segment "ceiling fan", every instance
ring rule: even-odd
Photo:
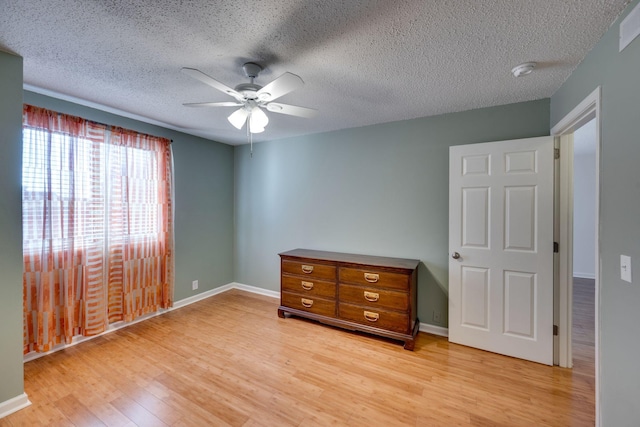
[[[233,88],[229,87],[206,74],[196,69],[186,67],[181,69],[183,73],[233,97],[236,101],[220,102],[186,103],[182,105],[190,107],[227,107],[236,106],[240,107],[228,117],[228,121],[237,129],[241,129],[247,123],[249,133],[258,133],[263,132],[270,119],[262,109],[277,113],[307,118],[313,117],[318,111],[313,109],[286,104],[271,102],[278,98],[304,85],[303,80],[298,75],[286,72],[268,84],[263,87],[254,83],[254,80],[263,69],[260,65],[248,61],[242,67],[246,76],[250,79],[250,83],[242,83]]]

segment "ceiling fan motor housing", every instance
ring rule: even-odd
[[[246,100],[254,100],[258,98],[257,92],[263,87],[253,83],[242,83],[237,85],[234,89],[238,92],[243,95]]]

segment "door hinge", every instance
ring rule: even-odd
[[[559,159],[560,157],[560,149],[558,148],[554,148],[554,159]]]
[[[558,242],[554,242],[553,245],[553,251],[554,253],[558,253],[559,251],[559,246]]]
[[[557,325],[553,325],[553,335],[556,336],[558,335],[558,327]]]

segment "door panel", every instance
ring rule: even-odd
[[[449,241],[451,254],[457,257],[449,257],[449,341],[551,365],[553,353],[553,137],[536,138],[450,147]]]
[[[535,312],[536,274],[532,273],[509,271],[504,272],[505,277],[504,281],[505,291],[505,306],[504,310],[505,314],[505,325],[504,332],[507,334],[534,339],[535,337],[535,323],[536,325]]]
[[[462,325],[469,327],[480,328],[485,330],[489,330],[489,282],[488,269],[484,268],[468,267],[463,267],[462,272],[462,302],[463,306],[462,315]]]
[[[488,248],[489,244],[489,219],[490,215],[489,206],[489,188],[466,188],[462,190],[463,198],[462,217],[462,247]]]
[[[536,224],[535,220],[536,204],[536,186],[529,186],[525,187],[505,187],[505,239],[504,250],[516,250],[535,251]]]

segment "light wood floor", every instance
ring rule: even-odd
[[[463,425],[486,426],[585,426],[594,424],[594,373],[579,362],[573,370],[545,366],[448,343],[446,338],[420,333],[413,353],[404,349],[400,343],[337,329],[301,319],[277,317],[277,300],[236,290],[232,290],[200,302],[25,364],[25,389],[33,405],[0,420],[0,426],[69,425],[160,426],[223,425],[242,426],[444,426]]]
[[[595,296],[595,281],[592,279],[574,278],[573,285],[573,318],[572,341],[574,369],[580,372],[591,373],[593,376],[595,372],[595,306],[594,302]]]

